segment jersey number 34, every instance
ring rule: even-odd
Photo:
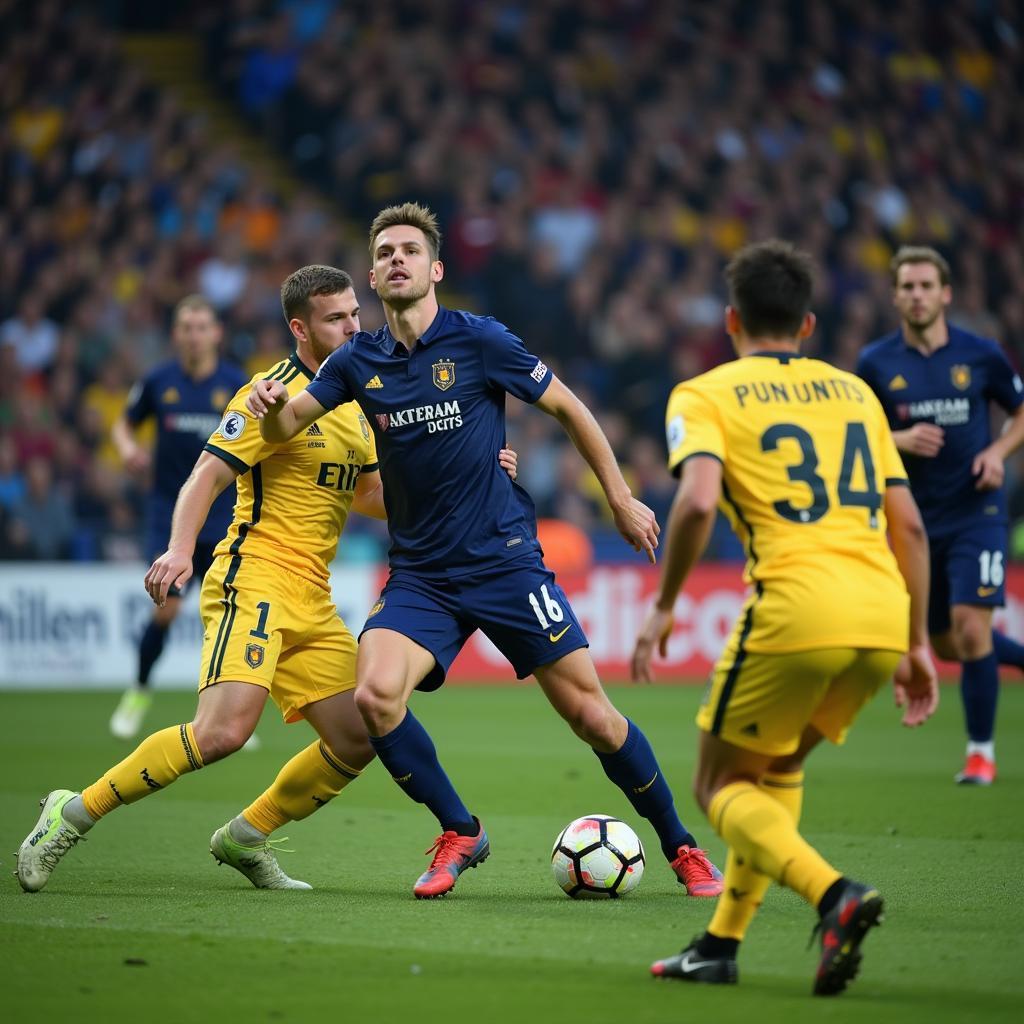
[[[761,437],[761,448],[766,454],[778,450],[781,442],[787,440],[795,442],[802,456],[801,462],[786,467],[789,480],[806,486],[810,493],[811,503],[799,508],[787,500],[773,502],[773,507],[782,518],[795,523],[805,524],[817,522],[828,512],[831,506],[825,480],[818,474],[819,460],[812,436],[802,427],[791,423],[778,423],[767,429]],[[862,422],[848,422],[836,491],[838,502],[841,506],[863,507],[868,511],[868,527],[877,528],[878,521],[877,513],[882,504],[882,494],[877,490],[874,460],[870,448],[865,427]],[[862,490],[854,490],[852,483],[859,461],[867,486]]]

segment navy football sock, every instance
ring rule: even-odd
[[[993,737],[999,684],[997,655],[994,651],[982,658],[962,663],[961,692],[968,735],[972,742],[989,742]]]
[[[438,760],[435,747],[429,735],[407,707],[404,719],[395,729],[383,736],[369,736],[370,742],[382,763],[394,780],[410,798],[427,806],[442,826],[442,830],[463,833],[463,827],[473,823],[473,818],[457,794]],[[477,834],[475,828],[469,834]]]
[[[595,752],[608,778],[622,790],[636,812],[648,820],[657,832],[663,852],[668,860],[674,860],[681,845],[697,847],[697,842],[681,822],[676,812],[671,791],[660,769],[651,746],[642,731],[629,720],[627,737],[622,747],[614,753]]]
[[[993,649],[999,664],[1013,666],[1024,670],[1024,645],[1013,640],[1005,634],[997,630],[992,630],[992,637]]]
[[[163,651],[168,629],[163,627],[154,619],[149,622],[142,635],[139,646],[139,657],[137,681],[140,687],[148,687],[150,672]]]

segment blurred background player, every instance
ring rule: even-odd
[[[1024,669],[1024,647],[992,628],[993,609],[1005,603],[1008,520],[1004,460],[1024,443],[1024,396],[1021,381],[999,345],[946,322],[945,312],[952,300],[949,264],[933,247],[905,246],[898,250],[891,263],[894,303],[900,315],[900,328],[863,349],[856,369],[882,402],[897,446],[904,455],[909,482],[927,528],[930,545],[931,577],[928,618],[932,647],[941,658],[961,663],[961,692],[968,736],[965,766],[955,779],[960,784],[990,785],[996,774],[994,735],[1000,663]],[[993,403],[1010,415],[999,438],[991,439],[991,410]]]
[[[112,429],[112,438],[127,469],[134,474],[152,473],[146,508],[145,557],[151,562],[167,550],[175,501],[232,396],[249,381],[242,369],[220,358],[221,326],[212,305],[200,295],[189,295],[174,307],[171,335],[177,358],[153,369],[130,393],[127,407]],[[110,730],[117,739],[135,738],[152,701],[150,675],[165,646],[168,630],[180,611],[182,590],[173,586],[164,605],[156,607],[140,638],[136,683],[124,692],[110,720]],[[214,546],[223,539],[231,522],[236,493],[233,481],[216,499],[200,531],[193,556],[193,576],[201,581],[212,562]],[[139,443],[134,431],[151,418],[156,424],[155,454]]]
[[[819,996],[839,993],[856,972],[861,940],[882,914],[880,893],[841,875],[798,833],[806,755],[824,739],[840,744],[860,709],[889,678],[910,646],[901,700],[910,702],[903,723],[916,726],[932,713],[939,699],[925,631],[928,578],[927,539],[882,411],[862,382],[829,364],[800,356],[800,342],[813,333],[811,258],[788,244],[772,240],[742,249],[727,268],[730,295],[725,324],[739,358],[676,387],[666,413],[670,469],[681,478],[666,531],[660,589],[638,638],[633,661],[634,678],[650,682],[655,645],[664,656],[679,590],[706,546],[719,502],[748,551],[745,579],[753,591],[715,668],[696,720],[701,732],[694,788],[699,803],[729,848],[723,892],[708,930],[678,955],[653,964],[653,975],[697,982],[736,983],[738,947],[772,879],[794,890],[818,911],[822,953],[813,989]]]

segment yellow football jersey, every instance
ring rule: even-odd
[[[906,650],[909,630],[909,596],[887,541],[883,502],[886,486],[906,483],[905,471],[879,402],[863,381],[822,361],[785,353],[762,353],[726,363],[673,389],[666,416],[670,469],[677,474],[688,457],[708,454],[723,463],[721,506],[747,550],[746,580],[754,588],[740,621],[743,646],[753,652],[780,653],[840,646]]]
[[[288,442],[273,445],[262,438],[258,420],[244,407],[249,385],[239,390],[228,405],[221,423],[205,447],[239,472],[234,517],[226,537],[215,549],[215,554],[249,555],[273,562],[328,589],[329,568],[353,500],[359,473],[378,469],[375,441],[358,404],[349,402],[328,413]],[[314,375],[295,355],[252,379],[281,379],[291,397],[303,390]]]

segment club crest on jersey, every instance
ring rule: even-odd
[[[365,441],[369,441],[369,429],[367,421],[361,412],[358,415],[358,421],[362,435]]]
[[[265,648],[259,644],[251,643],[246,646],[245,655],[246,661],[249,666],[254,669],[258,669],[263,663],[265,654]]]
[[[951,369],[951,380],[953,385],[959,390],[965,390],[970,386],[971,380],[970,366],[963,364],[956,364]]]
[[[175,404],[180,402],[180,393],[176,387],[170,386],[162,394],[161,399],[164,404]]]
[[[232,396],[226,389],[220,388],[215,388],[211,394],[211,405],[217,412],[221,412],[225,407]]]
[[[434,385],[439,389],[446,392],[455,382],[455,365],[453,361],[449,360],[440,360],[432,365],[433,381]]]

